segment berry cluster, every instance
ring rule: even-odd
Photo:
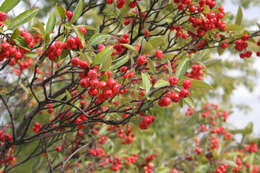
[[[141,130],[142,128],[143,130],[148,128],[154,121],[154,116],[152,115],[147,115],[149,116],[145,116],[141,122],[139,126]]]
[[[198,80],[203,80],[203,76],[202,65],[192,65],[192,69],[191,72],[187,73],[187,76],[190,78]]]

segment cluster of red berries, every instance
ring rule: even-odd
[[[175,91],[173,92],[167,92],[165,96],[161,98],[158,102],[158,105],[162,107],[166,107],[172,102],[176,103],[180,101],[181,98],[185,98],[189,96],[189,90],[192,86],[192,82],[189,80],[184,80],[182,83],[183,89],[181,89],[179,93]],[[171,86],[174,87],[179,83],[179,79],[175,76],[171,76],[167,78]]]
[[[12,142],[13,141],[13,137],[7,133],[3,133],[2,129],[1,131],[0,129],[0,141],[3,143],[8,142]],[[0,145],[1,147],[1,143]]]
[[[96,104],[97,103],[99,103],[111,98],[115,95],[119,94],[123,94],[125,92],[120,91],[120,89],[122,85],[121,84],[116,82],[116,81],[112,76],[112,72],[107,72],[100,75],[98,73],[98,66],[93,67],[95,68],[90,69],[86,69],[88,66],[87,62],[84,61],[80,61],[78,57],[73,57],[71,62],[73,66],[80,66],[83,70],[84,68],[84,72],[80,73],[79,76],[81,78],[80,83],[81,87],[84,88],[89,88],[88,91],[89,96],[93,97],[97,96]],[[106,74],[108,78],[105,82],[104,80],[99,81],[98,79],[99,75],[102,79],[103,74],[104,76]]]
[[[141,122],[139,126],[141,130],[142,129],[143,130],[148,128],[154,121],[154,119],[155,119],[153,115],[147,115],[149,116],[145,116]]]
[[[119,9],[123,7],[125,4],[125,0],[116,0],[116,5],[118,9],[119,7]],[[113,0],[106,0],[107,5],[108,4],[111,4],[115,1]]]
[[[256,144],[255,143],[251,143],[251,144],[246,145],[246,151],[250,153],[254,153],[258,151],[258,148]]]
[[[186,75],[190,78],[198,80],[203,80],[203,76],[202,65],[192,65],[192,69],[191,72],[187,73]]]
[[[33,128],[32,128],[35,133],[39,133],[41,130],[42,126],[39,122],[35,122]]]
[[[87,152],[93,156],[98,157],[106,157],[106,154],[102,148],[96,147],[98,148],[92,148]]]
[[[119,39],[119,43],[114,45],[113,47],[114,49],[112,53],[112,56],[119,54],[119,55],[123,53],[125,51],[125,47],[121,44],[127,44],[129,41],[129,37],[128,33],[124,33],[126,34],[123,34],[122,38]]]
[[[228,165],[226,163],[224,164],[219,165],[217,169],[216,169],[214,173],[226,173]]]
[[[138,153],[137,153],[135,154],[134,154],[131,156],[125,158],[126,162],[125,160],[125,165],[127,166],[131,164],[132,163],[136,163],[138,160]]]
[[[118,133],[118,137],[124,140],[121,141],[121,144],[130,144],[134,141],[135,135],[136,134],[132,133],[132,128],[129,124],[127,127],[127,129],[125,132],[124,129],[120,128],[122,129],[119,129]]]

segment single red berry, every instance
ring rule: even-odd
[[[180,98],[180,95],[177,93],[172,93],[170,96],[172,101],[176,103],[179,102]]]
[[[184,80],[182,84],[182,86],[186,89],[188,89],[192,87],[192,82],[189,80]]]
[[[73,57],[71,61],[72,66],[78,66],[80,62],[80,59],[77,57]]]
[[[66,11],[66,15],[68,19],[69,22],[72,18],[73,16],[73,13],[70,11]]]
[[[169,83],[173,86],[178,84],[179,80],[176,76],[172,76],[168,77],[168,79]]]
[[[156,50],[155,55],[158,59],[159,59],[163,58],[164,54],[163,56],[163,51],[159,50]]]
[[[57,146],[56,149],[57,152],[59,152],[63,149],[62,148],[61,146]]]
[[[106,0],[107,5],[108,4],[111,4],[115,1],[113,0]]]
[[[182,89],[179,94],[180,94],[180,97],[185,98],[189,96],[189,91],[186,89]]]

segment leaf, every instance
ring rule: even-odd
[[[21,25],[26,23],[31,20],[34,16],[36,16],[39,10],[40,9],[29,9],[31,10],[27,10],[20,14],[15,18],[10,21],[8,25],[8,28],[13,30],[14,29]]]
[[[103,43],[106,39],[110,38],[110,35],[106,34],[103,34],[97,33],[93,35],[88,42],[88,44],[92,46],[97,45]]]
[[[235,162],[233,161],[224,159],[222,162],[227,164],[232,167],[236,167],[237,166]]]
[[[80,0],[77,6],[72,18],[70,22],[71,23],[77,22],[76,21],[80,16],[82,12],[83,8],[83,0]]]
[[[260,24],[258,23],[256,23],[256,24],[260,31]]]
[[[103,64],[101,70],[103,71],[107,71],[111,66],[112,62],[112,58],[110,55]]]
[[[156,70],[153,62],[150,58],[147,58],[147,63],[149,67],[149,68],[154,75]]]
[[[51,33],[53,32],[56,22],[56,14],[53,12],[51,12],[46,26],[46,32],[50,34]]]
[[[20,36],[20,31],[17,29],[15,29],[11,37],[11,40],[13,40],[18,37]]]
[[[24,39],[23,37],[19,36],[17,38],[13,39],[17,46],[18,45],[20,47],[21,47],[26,50],[30,50],[30,48],[29,48],[27,43]]]
[[[171,64],[169,60],[168,61],[168,70],[170,75],[172,76],[173,74],[173,72]]]
[[[237,25],[241,25],[243,16],[243,12],[241,7],[240,6],[237,12],[235,24]]]
[[[67,100],[70,100],[72,97],[69,91],[67,89],[66,92]]]
[[[188,64],[189,60],[190,59],[186,58],[182,60],[178,65],[176,71],[176,77],[180,79],[186,72],[188,68]]]
[[[137,54],[138,54],[136,47],[133,46],[128,44],[122,44],[124,47],[130,50],[131,50]]]
[[[66,13],[64,7],[60,6],[56,6],[56,11],[57,13],[61,18],[63,21],[66,17]]]
[[[86,45],[85,38],[83,34],[79,29],[77,26],[72,25],[73,28],[75,32],[79,38],[84,48]]]
[[[244,128],[242,133],[245,135],[247,134],[251,134],[253,131],[253,123],[251,122],[249,122],[245,128]]]
[[[154,49],[151,43],[144,41],[143,52],[143,54],[149,53],[150,52]]]
[[[226,50],[220,47],[218,47],[217,50],[219,56],[221,56],[224,52]]]
[[[147,96],[150,91],[152,85],[151,84],[149,75],[147,73],[143,73],[141,74],[144,90],[145,88],[145,90]]]
[[[164,45],[165,41],[164,36],[158,36],[156,37],[152,37],[149,41],[149,42],[154,48],[158,47],[157,48],[163,45]]]
[[[212,89],[212,86],[201,80],[191,80],[192,84],[192,88],[196,88],[207,89]]]
[[[116,69],[120,67],[129,61],[129,56],[127,55],[121,58],[114,64],[109,68],[112,70]]]
[[[183,99],[186,104],[187,104],[192,108],[196,107],[194,106],[194,102],[192,98],[190,97],[185,98]]]
[[[194,173],[207,173],[210,169],[210,165],[208,164],[202,164],[204,165],[199,165],[194,171]]]
[[[111,56],[113,51],[113,47],[109,46],[107,47],[99,53],[97,55],[94,60],[94,65],[99,65],[105,63],[107,59]]]
[[[206,67],[209,67],[215,65],[213,66],[217,65],[220,65],[222,61],[219,59],[211,59],[209,60],[208,60],[204,63]]]
[[[169,83],[169,82],[162,79],[160,79],[155,83],[154,88],[160,88],[171,85]]]
[[[7,13],[8,12],[14,8],[20,1],[21,0],[6,0],[1,4],[0,9],[0,11]]]

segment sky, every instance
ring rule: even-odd
[[[248,104],[252,109],[249,113],[245,115],[242,111],[242,114],[239,110],[235,109],[233,110],[234,112],[231,116],[229,120],[229,123],[236,126],[236,127],[241,128],[245,127],[249,122],[253,122],[254,124],[254,135],[259,136],[260,136],[260,79],[257,79],[256,84],[256,86],[254,92],[249,92],[246,88],[242,86],[237,88],[234,92],[232,96],[232,102],[235,104]],[[244,17],[250,19],[256,19],[260,22],[259,13],[260,7],[251,7],[247,10],[244,10],[243,13]],[[238,7],[237,5],[228,0],[224,6],[224,7],[226,11],[230,11],[236,14]],[[253,57],[255,60],[253,68],[257,69],[260,75],[260,58],[256,57]]]

